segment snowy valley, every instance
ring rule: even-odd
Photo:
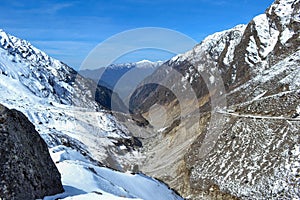
[[[35,127],[36,130],[47,144],[51,157],[60,173],[65,192],[44,198],[45,200],[64,199],[122,199],[171,200],[184,199],[191,200],[216,199],[300,199],[300,193],[300,66],[300,0],[276,0],[264,13],[255,17],[246,25],[238,25],[231,29],[210,35],[188,52],[176,56],[165,62],[142,62],[110,66],[104,70],[77,72],[63,63],[49,56],[26,41],[0,30],[0,104],[10,109],[15,109],[23,113]],[[136,91],[127,90],[123,83],[133,77],[128,73],[133,69],[137,69],[137,73],[146,73],[147,77],[130,82],[129,89],[137,85]],[[130,114],[122,112],[125,106],[123,101],[130,106]],[[119,107],[115,110],[111,108],[112,102]]]

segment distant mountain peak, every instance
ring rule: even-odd
[[[147,68],[152,67],[150,68],[155,68],[164,63],[164,61],[152,61],[146,60],[143,60],[139,61],[135,63],[137,68]]]
[[[107,67],[105,67],[93,70],[83,70],[78,72],[85,77],[93,80],[103,86],[110,88],[114,88],[114,87],[120,79],[127,75],[127,81],[125,85],[124,83],[124,88],[118,88],[121,89],[117,91],[122,97],[123,95],[119,93],[125,94],[128,89],[137,86],[138,82],[142,79],[149,75],[158,67],[164,63],[164,61],[155,61],[155,62],[147,60],[141,60],[141,61],[129,63],[112,64]],[[134,78],[131,76],[135,76]]]
[[[103,68],[108,69],[118,69],[135,68],[133,67],[142,68],[154,68],[162,64],[165,61],[150,61],[145,59],[140,61],[134,62],[117,63],[110,64],[109,66]],[[91,71],[93,71],[92,69]]]

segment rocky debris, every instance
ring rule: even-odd
[[[201,140],[198,139],[191,147],[185,159],[187,168],[190,173],[190,185],[193,189],[207,191],[209,186],[218,185],[222,191],[226,191],[235,196],[246,199],[250,198],[259,199],[265,198],[268,199],[299,199],[300,191],[297,185],[299,185],[300,166],[299,159],[299,133],[300,123],[296,121],[264,119],[234,116],[229,115],[226,120],[231,123],[226,123],[223,129],[215,147],[206,157],[202,159],[200,153],[197,151],[201,145]]]
[[[36,131],[34,126],[29,121],[21,112],[14,110],[10,110],[0,104],[0,175],[1,179],[0,184],[0,199],[4,200],[19,199],[36,199],[46,196],[64,192],[61,181],[61,177],[51,158],[46,144]]]

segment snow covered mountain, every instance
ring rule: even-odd
[[[231,199],[237,197],[245,199],[282,199],[299,198],[300,146],[299,142],[300,72],[300,0],[276,0],[264,13],[256,17],[247,25],[239,25],[229,30],[213,34],[205,39],[190,51],[184,54],[176,56],[157,69],[151,76],[146,78],[139,89],[132,95],[130,105],[136,114],[140,114],[151,123],[152,116],[165,116],[157,121],[166,121],[161,128],[156,128],[150,140],[144,141],[146,158],[140,169],[146,173],[162,179],[188,199],[219,198]],[[205,136],[212,133],[218,136],[209,154],[204,157],[200,150]],[[188,94],[189,86],[195,95],[199,106],[195,109],[195,103]],[[224,105],[214,106],[212,100],[217,102],[225,101]],[[148,83],[164,83],[167,87]],[[223,90],[219,90],[221,85],[225,85]],[[161,110],[167,113],[162,115]],[[157,104],[159,109],[154,109]]]
[[[142,144],[129,130],[116,120],[114,116],[106,109],[105,98],[109,90],[102,87],[98,87],[95,83],[80,76],[71,68],[34,47],[28,42],[10,35],[1,30],[0,35],[0,88],[1,92],[0,103],[11,109],[17,109],[26,115],[46,142],[48,146],[53,159],[62,175],[62,180],[65,192],[54,197],[47,197],[46,199],[64,198],[69,199],[150,199],[182,199],[166,186],[160,182],[141,174],[124,174],[104,167],[108,167],[122,171],[139,171],[134,165],[138,164],[138,160],[141,155],[139,149]]]
[[[48,145],[52,157],[61,173],[65,193],[44,199],[182,199],[165,185],[142,174],[120,173],[104,167],[107,166],[121,171],[134,172],[140,171],[164,181],[187,199],[300,199],[300,147],[299,140],[300,118],[300,0],[276,0],[264,13],[256,17],[247,25],[241,25],[209,36],[190,51],[174,57],[157,68],[152,75],[143,80],[142,86],[131,95],[130,109],[135,112],[132,117],[139,116],[138,125],[126,115],[104,110],[105,99],[101,99],[106,92],[62,63],[48,56],[25,41],[0,31],[0,86],[1,92],[0,103],[23,112],[35,126]],[[206,153],[202,148],[206,137],[215,136]],[[120,73],[122,77],[130,72],[130,66]]]
[[[115,105],[121,105],[122,101],[110,90],[104,87],[98,86],[93,82],[80,76],[77,72],[63,63],[50,57],[43,52],[34,47],[28,42],[7,34],[2,30],[0,30],[1,39],[0,42],[2,48],[1,57],[2,63],[0,67],[0,73],[13,79],[17,79],[34,94],[39,97],[48,99],[49,103],[51,101],[66,104],[95,109],[110,108],[111,99],[115,101]],[[91,93],[85,91],[95,91]],[[11,63],[8,65],[5,63]]]
[[[85,70],[79,71],[79,75],[80,74],[85,77],[93,80],[98,83],[98,85],[106,87],[111,89],[117,93],[121,98],[122,100],[126,100],[132,91],[131,90],[135,88],[144,78],[150,75],[155,71],[157,67],[164,63],[161,61],[154,62],[146,60],[143,60],[138,62],[132,63],[112,64],[107,67],[103,67],[98,69],[92,70]]]
[[[99,84],[105,86],[109,88],[114,88],[114,87],[120,78],[127,72],[133,69],[138,69],[140,74],[145,74],[149,75],[160,65],[164,63],[162,61],[154,62],[146,60],[142,60],[142,61],[131,63],[112,64],[107,67],[102,67],[98,69],[92,70],[82,70],[78,73],[87,78],[89,78],[95,81],[95,82],[99,82]]]

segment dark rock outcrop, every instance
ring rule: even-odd
[[[48,149],[46,144],[36,131],[35,128],[21,112],[14,110],[10,110],[0,104],[0,199],[4,200],[9,199],[35,199],[63,192],[63,189],[60,175],[49,154]]]

